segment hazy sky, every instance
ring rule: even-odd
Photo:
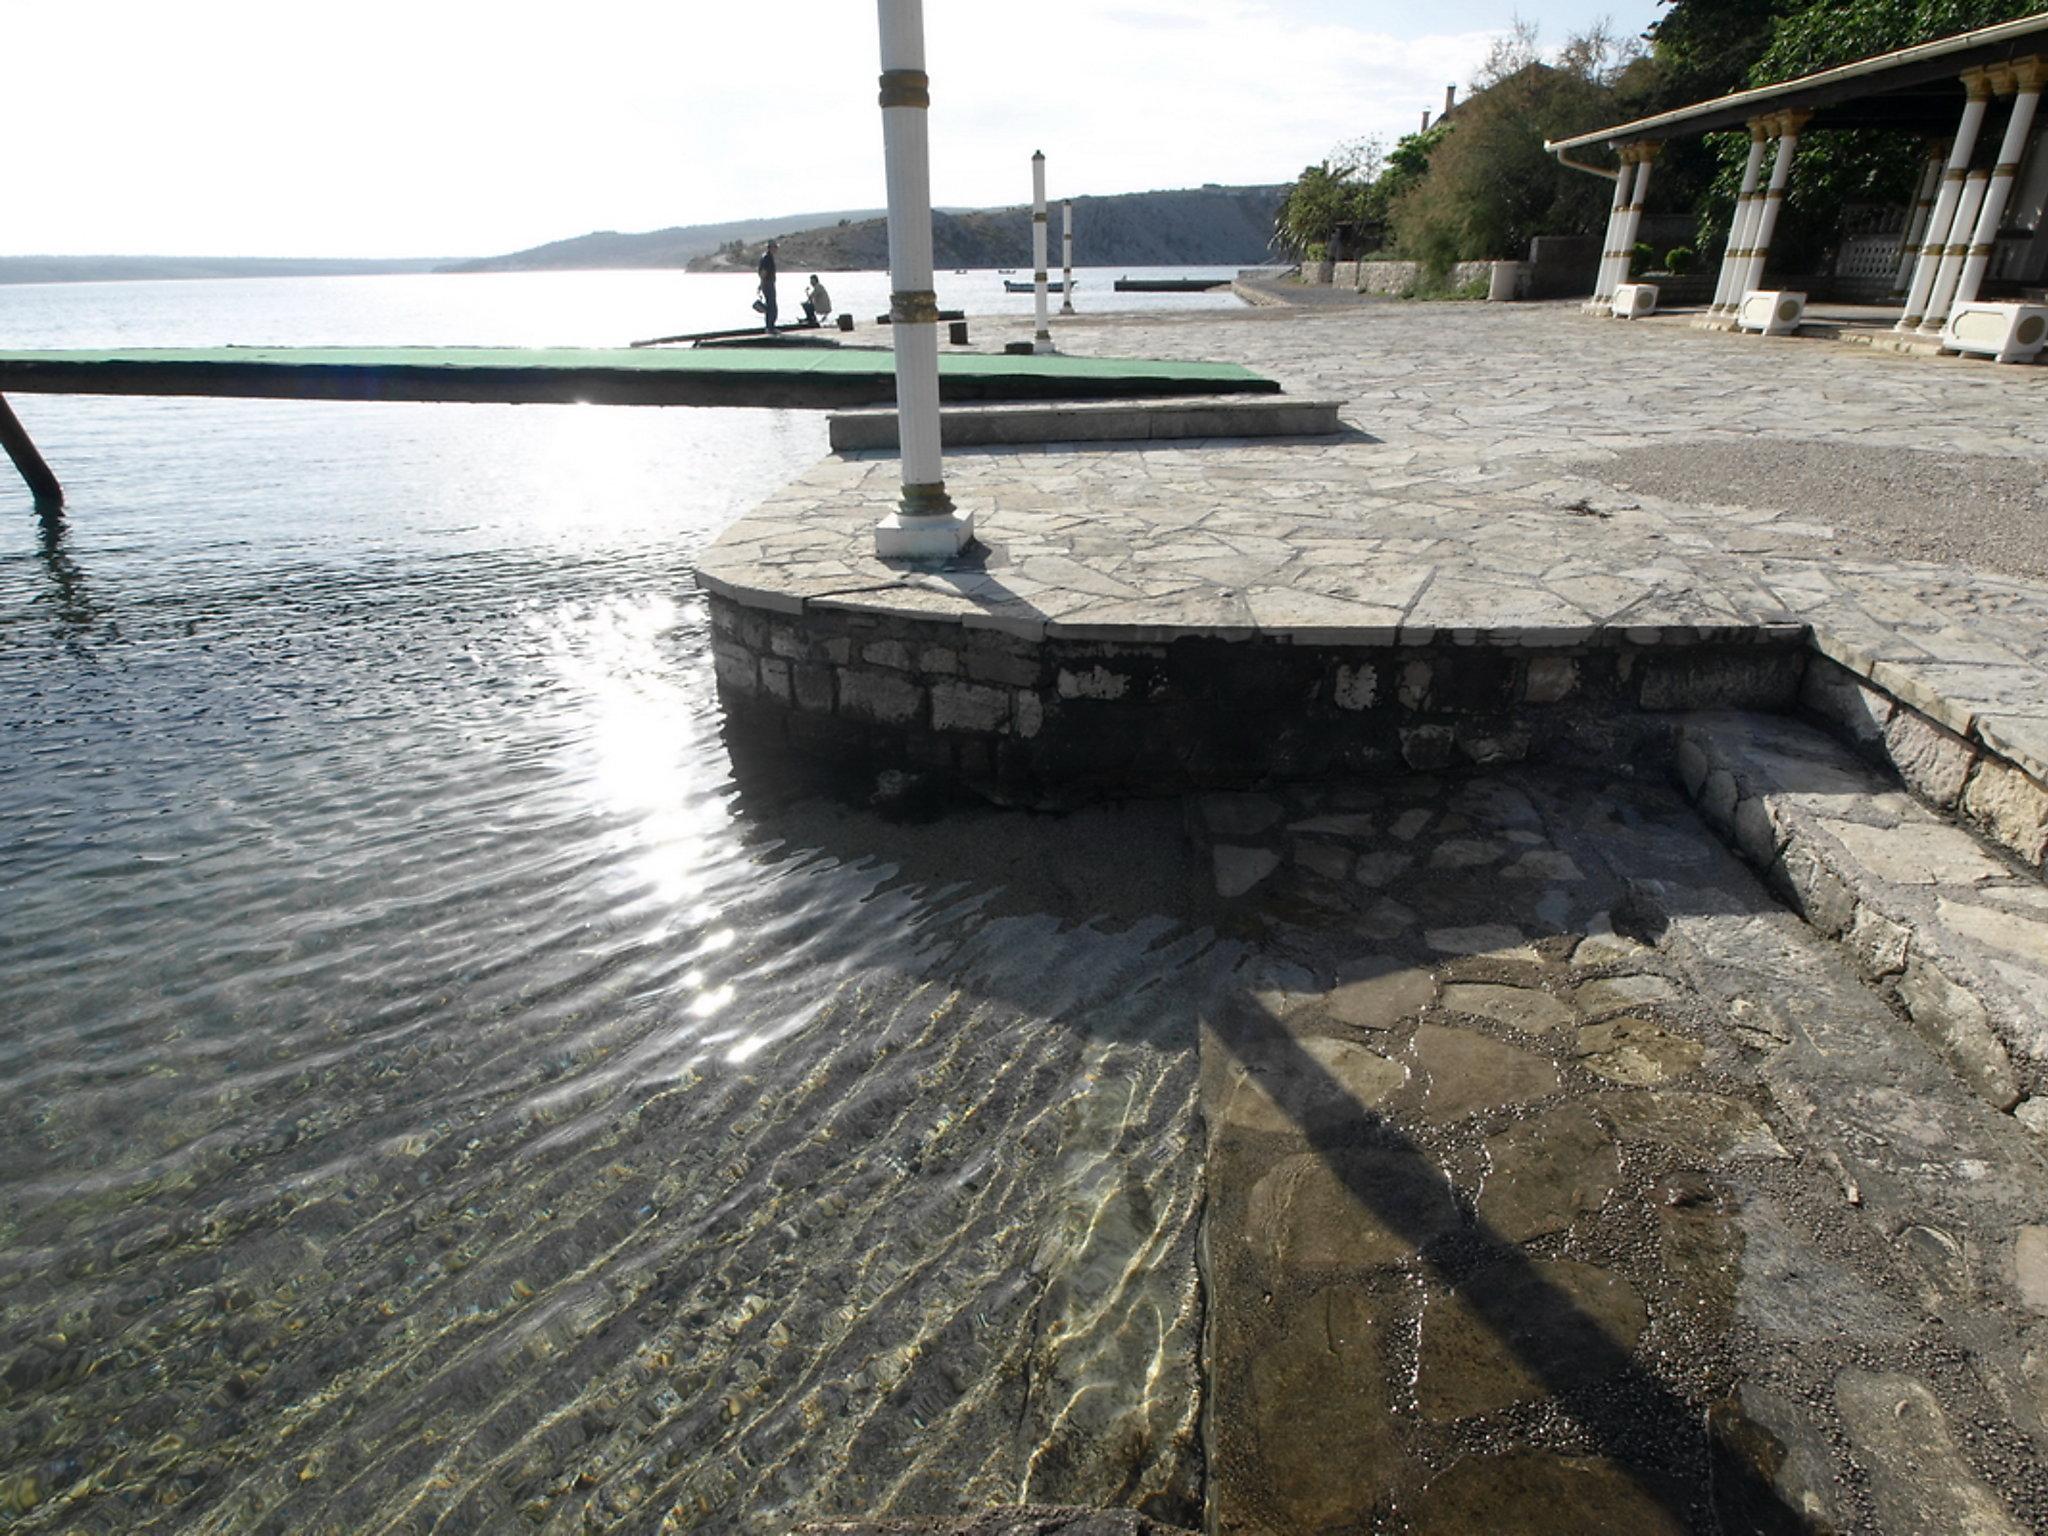
[[[874,0],[590,0],[542,5],[516,0],[261,0],[0,0],[0,98],[7,106],[9,174],[0,217],[0,254],[119,253],[371,256],[493,254],[599,228],[636,229],[883,203]],[[1512,0],[926,0],[936,202],[980,207],[1028,198],[1030,151],[1046,151],[1052,195],[1285,180],[1343,138],[1407,132],[1453,80],[1463,87],[1490,41],[1518,12]],[[1656,0],[1558,0],[1539,14],[1547,44],[1603,14],[1626,34],[1654,17]]]

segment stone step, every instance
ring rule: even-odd
[[[1703,816],[1821,933],[1844,942],[1866,977],[1896,1004],[1980,1099],[2048,1134],[2048,887],[2004,850],[1980,839],[1915,799],[1894,780],[1813,728],[1782,717],[1715,712],[1688,717],[1682,724],[1677,755],[1680,780]]]
[[[1174,399],[945,408],[941,413],[942,443],[948,447],[995,446],[1056,442],[1161,440],[1335,435],[1343,430],[1337,401],[1272,398],[1223,399]],[[829,417],[830,446],[837,453],[898,447],[897,413],[892,408],[836,412]]]

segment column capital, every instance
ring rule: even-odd
[[[1639,141],[1637,145],[1638,157],[1644,163],[1653,162],[1660,154],[1664,146],[1662,141]]]
[[[2034,55],[2013,62],[2010,67],[2017,89],[2023,91],[2039,91],[2048,86],[2048,56]]]
[[[1988,72],[1982,69],[1971,69],[1963,72],[1960,77],[1968,99],[1974,101],[1987,100],[1992,93]]]
[[[2012,94],[2015,88],[2014,72],[2009,65],[1995,65],[1986,67],[1985,73],[1992,92],[1994,96],[2001,97]]]
[[[1777,118],[1779,135],[1783,137],[1797,137],[1814,114],[1811,110],[1793,109],[1780,113]]]
[[[1774,118],[1768,115],[1750,119],[1747,126],[1753,141],[1761,143],[1772,137]]]

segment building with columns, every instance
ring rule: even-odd
[[[1883,211],[1839,239],[1826,296],[1888,303],[1898,309],[1892,327],[1905,335],[1937,340],[1959,307],[1992,300],[2048,301],[2048,121],[2037,110],[2048,75],[2048,12],[1549,143],[1547,147],[1564,165],[1615,180],[1609,223],[1590,310],[1611,310],[1616,287],[1628,281],[1630,260],[1662,145],[1678,137],[1746,129],[1750,140],[1738,199],[1721,250],[1708,324],[1734,327],[1746,294],[1775,288],[1771,247],[1784,200],[1797,181],[1800,135],[1818,129],[1903,129],[1915,139],[1913,193],[1901,208]]]

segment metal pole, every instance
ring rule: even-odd
[[[880,92],[885,146],[892,319],[902,481],[900,508],[876,525],[876,554],[886,558],[941,558],[957,554],[973,536],[973,517],[956,509],[945,489],[941,448],[937,360],[938,308],[933,279],[928,134],[929,83],[925,68],[922,0],[878,0],[881,69]]]
[[[0,397],[0,442],[27,484],[37,510],[47,514],[62,508],[64,498],[62,488],[4,397]]]
[[[1073,248],[1073,211],[1071,199],[1063,199],[1063,300],[1060,311],[1064,316],[1075,313],[1072,299],[1074,284],[1072,264]]]
[[[1035,315],[1034,353],[1045,354],[1055,351],[1050,334],[1048,312],[1048,219],[1045,194],[1045,168],[1043,152],[1034,152],[1032,159],[1033,181],[1033,236]]]

